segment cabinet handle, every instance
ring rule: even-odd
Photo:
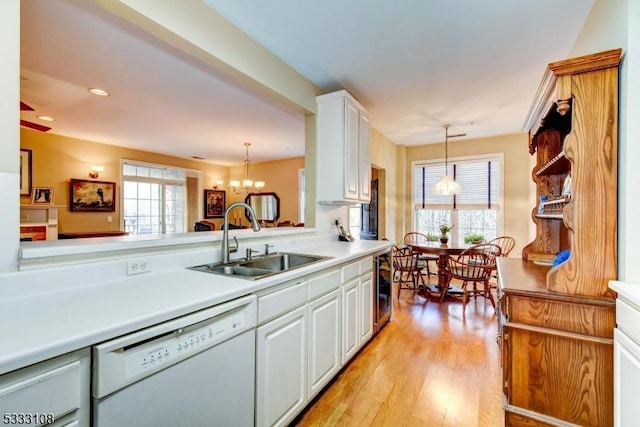
[[[503,382],[503,387],[506,391],[509,387],[509,383],[508,379],[505,379]]]
[[[503,333],[503,339],[506,341],[508,341],[509,337],[509,334],[507,333]]]

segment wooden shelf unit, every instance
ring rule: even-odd
[[[505,400],[505,426],[609,426],[613,424],[613,329],[615,325],[615,297],[608,287],[608,281],[617,277],[617,156],[618,70],[622,51],[617,49],[550,64],[528,117],[526,127],[530,134],[529,152],[537,158],[532,173],[539,202],[543,195],[550,199],[537,204],[530,213],[536,229],[535,239],[523,248],[522,260],[499,259],[499,315]],[[535,265],[533,261],[551,261],[564,248],[572,251],[568,260],[555,267]],[[566,176],[571,175],[572,191],[570,199],[560,198]],[[562,204],[561,209],[553,209],[556,204]]]

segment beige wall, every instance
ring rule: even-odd
[[[295,223],[299,222],[299,170],[304,169],[305,157],[295,157],[297,158],[286,159],[275,161],[255,163],[251,163],[251,175],[254,180],[262,180],[266,182],[266,186],[262,192],[275,192],[280,199],[280,212],[278,221],[290,220]],[[244,165],[241,166],[231,167],[229,171],[229,179],[234,179],[241,180],[244,176]],[[246,194],[238,195],[232,192],[228,192],[228,203],[239,201],[244,201]],[[248,221],[243,216],[243,224],[247,225]]]
[[[117,230],[121,229],[120,172],[120,160],[125,159],[160,164],[201,171],[202,175],[202,184],[204,188],[211,188],[217,179],[222,179],[228,184],[230,168],[190,159],[186,159],[81,140],[52,134],[43,133],[21,128],[21,148],[31,149],[33,165],[32,185],[38,187],[54,187],[54,204],[69,206],[69,182],[71,178],[88,179],[89,168],[93,164],[104,165],[104,171],[100,173],[98,180],[116,182],[116,211],[112,213],[87,213],[69,212],[68,207],[59,210],[59,232],[75,232]],[[269,185],[289,179],[291,175],[297,176],[298,165],[303,164],[303,158],[265,163],[269,177],[264,177]],[[286,206],[294,204],[297,208],[297,191],[284,194],[285,186],[266,188],[279,188],[283,194],[279,193],[282,205]],[[255,173],[261,173],[262,168],[261,164],[254,164]],[[227,205],[233,201],[233,196],[227,192]],[[21,196],[21,203],[29,203],[29,199]],[[201,204],[197,217],[202,219]],[[212,219],[219,226],[223,220]],[[107,222],[107,216],[112,216],[112,222]]]
[[[396,175],[397,161],[396,157],[397,147],[393,142],[378,131],[372,127],[371,140],[371,162],[373,167],[377,169],[379,192],[379,202],[378,234],[379,238],[386,238],[392,241],[395,240],[396,232],[395,219],[398,215],[397,211],[398,207],[397,177]]]
[[[455,141],[449,142],[449,158],[485,154],[502,153],[504,157],[504,188],[504,228],[503,233],[515,238],[517,245],[512,253],[513,257],[520,257],[522,247],[529,243],[529,227],[532,210],[534,206],[530,203],[529,195],[531,178],[528,148],[528,138],[526,134],[521,133],[496,137]],[[411,230],[412,224],[411,182],[411,165],[414,161],[443,158],[444,150],[444,144],[431,144],[427,145],[406,147],[406,158],[404,162],[405,193],[399,195],[405,217],[404,222],[405,226],[399,236]]]

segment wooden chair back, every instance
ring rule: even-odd
[[[418,232],[410,232],[405,234],[403,240],[405,244],[421,244],[425,243],[429,241],[426,235],[422,233]]]
[[[501,248],[501,252],[500,256],[507,257],[512,250],[515,246],[515,239],[509,236],[500,236],[488,242],[489,243],[497,245]]]

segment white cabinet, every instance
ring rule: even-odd
[[[305,404],[307,361],[307,309],[306,305],[294,310],[265,324],[257,329],[256,414],[256,426],[285,425],[295,417]]]
[[[86,348],[29,366],[0,376],[0,407],[3,424],[38,425],[66,426],[71,425],[88,426],[90,422],[90,350]]]
[[[370,272],[361,277],[359,285],[360,291],[359,299],[360,298],[360,330],[359,341],[363,344],[371,338],[373,333],[373,286],[372,273]]]
[[[373,288],[372,271],[373,261],[370,256],[362,260],[346,265],[342,269],[343,284],[341,289],[342,295],[342,363],[346,364],[372,336],[373,332]]]
[[[348,203],[361,202],[368,203],[370,199],[370,181],[371,176],[370,153],[370,145],[371,119],[369,114],[347,91],[343,90],[317,97],[318,110],[317,115],[317,132],[316,151],[318,171],[317,200],[321,202],[341,202]]]
[[[340,293],[337,289],[309,303],[309,308],[308,377],[307,400],[309,400],[319,392],[335,375],[341,369],[340,316]]]
[[[58,240],[58,208],[66,207],[61,205],[20,205],[20,236],[21,240]]]
[[[360,330],[359,295],[360,291],[359,286],[359,279],[355,279],[342,286],[342,364],[347,363],[359,349],[360,337]]]
[[[633,293],[622,292],[616,287],[611,287],[619,293],[616,302],[616,320],[617,326],[614,330],[614,425],[618,427],[637,425],[637,421],[640,417],[640,407],[637,403],[640,392],[640,328],[640,302],[637,298],[636,292],[637,285],[628,285],[623,285],[633,289]]]

